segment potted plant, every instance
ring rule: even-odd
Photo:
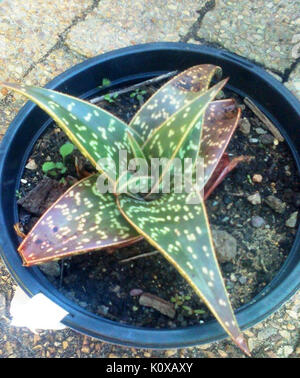
[[[181,69],[201,63],[212,63],[222,67],[225,73],[234,73],[234,79],[231,88],[239,94],[245,94],[255,100],[259,105],[263,104],[265,113],[278,125],[278,121],[282,123],[283,119],[277,112],[276,105],[269,100],[265,103],[263,94],[259,92],[258,95],[254,90],[256,85],[260,85],[269,96],[274,91],[277,101],[279,96],[291,116],[291,119],[296,121],[298,114],[296,108],[297,103],[295,99],[273,79],[266,74],[250,64],[227,55],[219,51],[187,45],[179,44],[156,44],[136,47],[132,49],[127,49],[90,60],[78,66],[74,75],[66,73],[61,76],[51,87],[64,92],[64,84],[66,87],[71,86],[71,82],[76,82],[76,89],[67,91],[73,95],[80,95],[84,97],[90,96],[103,77],[109,77],[113,85],[117,86],[125,82],[129,83],[143,77],[146,78],[145,71],[148,71],[148,77],[153,75],[154,70],[160,73],[166,70]],[[203,325],[183,329],[161,330],[150,330],[138,328],[133,328],[135,331],[133,336],[131,333],[131,327],[120,325],[98,317],[93,316],[67,300],[54,290],[49,283],[45,281],[37,268],[31,268],[27,270],[22,267],[18,256],[15,251],[17,239],[12,230],[7,230],[8,234],[3,236],[6,246],[4,250],[4,258],[16,278],[22,271],[22,281],[21,286],[26,287],[23,282],[33,282],[38,286],[34,286],[33,291],[41,291],[65,308],[71,305],[70,312],[73,316],[66,317],[64,321],[67,325],[91,335],[101,337],[102,339],[128,345],[135,345],[151,347],[166,347],[192,345],[201,342],[206,342],[224,336],[215,322],[209,322]],[[97,117],[97,110],[91,107],[85,114],[81,114],[83,118],[81,123],[76,126],[82,130],[74,130],[70,131],[69,125],[72,123],[70,117],[74,119],[79,117],[80,113],[72,113],[72,108],[80,107],[82,103],[80,101],[63,96],[62,95],[57,103],[57,98],[58,94],[39,89],[27,88],[20,88],[18,89],[30,98],[38,102],[64,129],[78,147],[85,143],[87,136],[79,133],[83,133],[87,130],[84,129],[92,117]],[[299,264],[294,264],[298,257],[294,256],[292,260],[289,273],[286,278],[281,272],[272,283],[249,304],[244,307],[240,312],[240,317],[245,316],[245,325],[253,325],[254,319],[250,320],[249,315],[254,314],[252,311],[256,311],[255,316],[256,321],[260,320],[279,305],[290,295],[295,291],[298,286],[298,282],[293,278],[292,282],[289,277],[294,277],[299,270]],[[137,211],[133,211],[137,206],[141,207],[140,198],[131,198],[136,196],[134,195],[124,198],[120,195],[117,203],[120,211],[125,219],[133,226],[133,230],[149,238],[150,242],[170,259],[178,265],[179,263],[176,258],[172,258],[170,252],[164,244],[168,242],[164,239],[159,242],[156,239],[157,229],[142,230],[145,220],[145,209],[142,210],[143,215],[143,219],[132,219],[135,215]],[[198,97],[182,108],[182,117],[195,109],[203,108],[202,112],[217,93],[216,88],[221,90],[223,83]],[[120,142],[124,142],[125,138],[131,149],[131,153],[136,157],[144,157],[144,151],[139,147],[142,141],[138,140],[138,134],[130,134],[121,122],[118,129],[123,129]],[[17,135],[21,135],[24,130],[24,119],[14,132],[8,131],[6,138],[3,143],[6,141],[3,161],[9,164],[12,145],[15,146]],[[235,328],[234,319],[230,313],[226,320],[221,321],[222,325],[233,338],[238,345],[243,347],[247,352],[247,348],[243,341],[237,328]],[[37,112],[46,123],[39,123],[39,133],[29,135],[26,139],[30,148],[37,138],[49,123],[48,119],[36,108],[30,109],[26,119],[30,122],[32,120],[33,112]],[[34,257],[35,249],[32,249],[32,242],[36,243],[37,239],[42,244],[46,241],[40,239],[38,234],[31,232],[31,239],[26,238],[20,249],[24,256],[24,250],[27,254],[27,259]],[[211,308],[220,320],[222,310],[221,306],[228,309],[226,294],[218,299]],[[159,149],[168,147],[168,143],[163,147],[151,142],[147,151],[147,155],[154,157],[160,157],[152,149],[158,148]],[[278,301],[277,305],[272,305],[271,309],[265,306],[264,299],[275,293]],[[282,132],[289,142],[295,158],[297,162],[298,157],[296,147],[296,140],[294,144],[288,138],[288,126]],[[165,65],[163,69],[159,69],[156,64],[152,67],[149,63],[150,54],[152,58],[151,62],[155,61],[155,57],[159,55]],[[186,269],[181,269],[181,273],[185,274],[191,283],[193,275],[193,267],[190,261],[184,261],[190,270],[187,274]],[[195,110],[190,124],[197,130],[196,125],[200,122],[197,117],[201,117],[202,113]],[[7,174],[11,171],[8,164],[5,171],[1,165],[2,182],[8,182],[5,178]],[[95,148],[89,139],[90,148],[86,153],[90,160],[95,160],[95,157],[91,155]],[[207,273],[203,270],[207,267],[201,266],[203,274],[210,274],[215,278],[218,273],[217,270],[207,269]],[[159,199],[149,203],[153,206],[163,207],[165,205]],[[16,186],[22,172],[14,172],[13,175],[15,179],[14,183],[16,191]],[[118,192],[122,186],[122,181],[120,181],[120,177],[113,183],[118,185],[114,187]],[[288,293],[280,290],[287,281],[291,287]],[[121,62],[124,69],[120,72],[111,69]],[[161,140],[167,139],[163,132],[167,132],[170,139],[173,135],[163,129],[163,127],[159,129],[163,136]],[[181,89],[186,90],[186,80],[177,83]],[[23,163],[27,160],[28,156],[21,155],[20,158]],[[185,214],[181,214],[182,218],[187,216],[192,213],[185,210]],[[14,252],[7,253],[9,245],[14,248]],[[246,73],[256,79],[254,80],[247,80]],[[76,246],[78,250],[82,250],[82,239],[81,242]],[[109,168],[106,169],[106,175],[111,179]],[[188,136],[191,129],[181,131]],[[290,258],[293,254],[293,249],[285,264],[287,266]],[[183,52],[187,60],[184,64],[182,61]],[[88,177],[84,182],[88,182],[93,179]],[[214,311],[215,307],[219,305],[219,311]],[[107,127],[112,118],[109,115]],[[164,197],[170,199],[170,203],[174,200],[172,197]],[[42,226],[42,219],[36,227]],[[132,238],[138,237],[133,231]],[[192,282],[193,287],[197,289],[197,285]],[[153,213],[157,213],[158,209],[153,209]],[[52,214],[48,212],[48,217],[52,218]],[[198,286],[199,291],[203,290],[203,287]],[[109,329],[105,326],[109,323],[111,326]],[[208,332],[212,332],[213,329],[214,334],[210,336]],[[76,191],[76,184],[71,191]],[[6,239],[9,235],[11,239],[10,242]],[[91,81],[87,87],[88,77]],[[47,244],[46,247],[51,250],[51,246]],[[6,217],[6,223],[8,228],[7,222],[10,217]],[[6,197],[5,206],[9,202]],[[212,245],[208,238],[207,244]],[[77,324],[77,319],[81,319],[80,323]],[[190,90],[192,94],[198,91]],[[284,102],[282,99],[282,93],[284,93]],[[55,224],[53,231],[58,233],[58,229],[55,231]],[[199,333],[194,331],[199,327]],[[294,251],[298,247],[294,244]],[[9,261],[13,261],[14,268]],[[186,139],[181,139],[183,144]],[[201,228],[198,235],[202,234]],[[115,118],[113,122],[119,122]],[[112,127],[112,133],[114,133],[114,127]],[[197,133],[193,138],[197,139]],[[74,139],[74,135],[77,135],[77,139]],[[106,144],[103,148],[109,148]],[[140,122],[136,121],[137,127]],[[155,102],[149,105],[154,106]],[[205,216],[202,221],[205,223]],[[270,114],[270,109],[274,112]],[[64,214],[67,218],[69,214]],[[284,273],[287,274],[286,267]],[[245,326],[242,321],[241,326]],[[267,81],[268,86],[264,85]],[[128,201],[134,201],[128,204]],[[296,243],[300,241],[297,238]],[[166,127],[169,126],[167,121]],[[99,130],[100,133],[105,131]],[[232,330],[228,329],[233,326]],[[26,250],[26,242],[28,247]],[[180,264],[184,263],[180,260]],[[256,310],[260,307],[260,311]],[[57,115],[59,111],[61,114]],[[12,221],[13,217],[9,220]],[[128,235],[126,241],[128,241]]]

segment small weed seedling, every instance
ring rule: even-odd
[[[108,94],[110,93],[106,94],[103,96],[104,100],[110,103],[114,103],[118,96],[118,94],[117,93],[113,94]]]
[[[148,92],[145,90],[137,89],[130,94],[130,98],[136,98],[139,102],[143,102],[144,100],[144,95]]]
[[[66,157],[72,153],[74,149],[74,145],[71,143],[67,142],[60,147],[59,151],[62,158],[62,162],[53,162],[51,161],[43,163],[42,168],[43,172],[54,177],[60,174],[62,175],[66,173],[67,169],[66,164]]]

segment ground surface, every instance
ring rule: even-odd
[[[175,1],[154,1],[140,2],[133,0],[126,2],[115,0],[88,0],[83,2],[78,0],[64,1],[57,0],[13,1],[4,0],[0,4],[0,80],[20,81],[30,84],[43,85],[61,72],[91,56],[118,48],[143,42],[164,41],[181,41],[212,45],[227,49],[246,57],[262,65],[300,97],[300,3],[295,0],[278,0],[254,2],[243,0],[238,2],[228,1],[183,1],[179,4]],[[242,357],[241,353],[228,341],[193,348],[158,352],[113,346],[83,337],[70,330],[43,332],[37,336],[25,329],[18,329],[9,326],[8,309],[15,285],[12,281],[4,265],[0,262],[0,357],[92,357],[176,356],[187,357]],[[267,320],[253,327],[245,333],[254,356],[269,357],[300,357],[299,332],[300,298],[299,292],[283,307]],[[0,138],[25,101],[19,96],[13,96],[1,88],[0,97]]]

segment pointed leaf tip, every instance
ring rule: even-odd
[[[242,335],[244,334],[240,334],[236,339],[233,339],[233,340],[235,343],[247,356],[252,357],[248,345],[244,336]]]
[[[211,81],[215,75],[218,81],[222,75],[222,70],[220,67],[210,64],[203,64],[191,67],[182,72],[170,80],[151,96],[134,116],[131,121],[130,124],[140,135],[144,142],[148,139],[152,132],[182,107],[192,101],[202,93],[204,93],[209,88]]]

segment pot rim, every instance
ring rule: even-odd
[[[15,280],[26,293],[31,296],[41,292],[70,313],[61,322],[75,330],[101,340],[121,345],[158,349],[184,347],[209,343],[224,338],[228,336],[215,319],[200,325],[173,329],[156,329],[144,328],[120,324],[101,317],[84,310],[57,291],[43,275],[37,267],[29,268],[24,268],[16,250],[17,237],[13,236],[8,224],[4,198],[8,195],[5,186],[8,182],[7,164],[11,146],[20,136],[23,123],[36,111],[37,106],[28,101],[11,123],[0,145],[0,253],[8,269]],[[300,120],[300,103],[291,92],[272,76],[261,68],[245,59],[231,53],[206,46],[172,42],[159,42],[132,46],[113,51],[88,59],[66,71],[47,84],[45,88],[68,90],[68,83],[75,77],[85,74],[101,65],[110,64],[114,69],[114,62],[123,59],[141,59],[142,55],[161,54],[169,54],[178,58],[178,65],[183,65],[183,54],[194,56],[204,57],[210,62],[217,60],[229,66],[238,67],[242,74],[246,73],[255,77],[265,84],[267,89],[277,94],[285,107],[296,119]],[[275,311],[289,299],[300,287],[300,227],[289,255],[277,275],[255,298],[235,311],[236,316],[241,329],[246,329],[263,320]],[[300,146],[296,147],[289,132],[279,124],[269,111],[265,108],[265,113],[277,124],[290,148],[300,172]],[[17,188],[20,176],[33,143],[26,147],[22,160],[10,169],[10,187]],[[39,136],[50,122],[46,115],[43,125],[39,129]],[[17,219],[16,202],[14,198],[15,205],[8,217]],[[239,93],[240,88],[231,87]],[[15,190],[10,195],[14,197]]]

